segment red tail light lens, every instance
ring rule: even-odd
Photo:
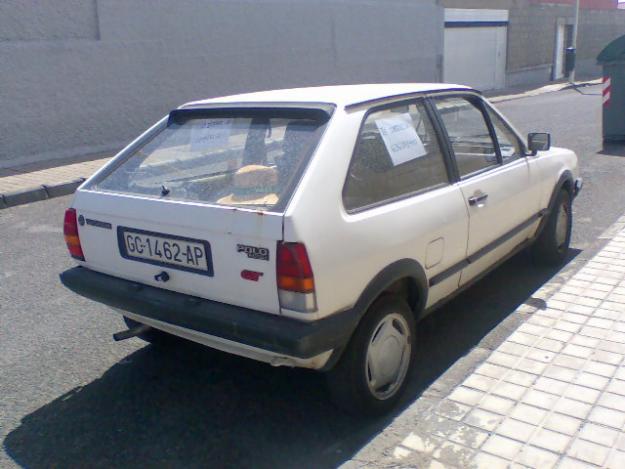
[[[85,260],[78,233],[78,227],[76,209],[70,208],[66,210],[64,218],[64,235],[65,241],[71,256],[72,257],[78,260],[84,261]]]
[[[314,292],[314,279],[312,269],[305,246],[300,243],[289,243],[279,242],[277,250],[277,280],[279,289],[293,292],[304,293],[310,293]]]

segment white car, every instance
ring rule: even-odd
[[[116,339],[138,336],[152,342],[175,335],[227,352],[270,363],[326,371],[333,398],[351,412],[384,413],[397,402],[414,358],[415,326],[419,320],[513,254],[531,245],[536,260],[558,264],[566,258],[572,227],[571,202],[581,188],[576,154],[569,150],[551,147],[549,134],[530,134],[527,142],[475,89],[441,84],[377,84],[277,90],[192,102],[179,107],[144,133],[79,188],[65,216],[65,237],[70,252],[80,265],[61,274],[62,283],[77,293],[112,307],[125,317],[130,330],[116,334]]]

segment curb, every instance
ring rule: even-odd
[[[0,194],[0,209],[4,209],[16,206],[67,195],[72,194],[85,180],[85,178],[79,178],[68,182],[53,184],[45,184],[22,190]]]
[[[485,96],[490,102],[495,103],[505,102],[524,98],[540,96],[546,94],[582,88],[597,85],[601,83],[601,79],[595,79],[593,80],[581,81],[573,83],[559,83],[548,85],[541,87],[514,94],[494,94],[490,96],[486,95]]]

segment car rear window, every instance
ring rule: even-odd
[[[247,111],[241,109],[230,112],[212,110],[206,113],[174,111],[166,127],[129,154],[124,161],[90,187],[95,190],[118,192],[153,197],[268,210],[283,205],[289,198],[311,153],[319,142],[323,128],[328,116],[319,112]]]

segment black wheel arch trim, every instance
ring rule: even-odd
[[[415,312],[417,318],[427,303],[428,288],[427,278],[423,267],[414,259],[405,258],[394,262],[390,264],[380,271],[369,283],[365,288],[356,303],[353,309],[359,312],[360,317],[364,316],[370,305],[386,290],[396,282],[408,278],[413,280],[417,290],[417,296],[415,304],[410,305],[411,309]]]
[[[556,200],[560,192],[568,182],[569,186],[568,190],[572,200],[575,195],[575,181],[572,172],[568,170],[563,171],[554,187],[545,213],[534,236],[536,238],[540,236],[546,225],[549,219],[549,215],[551,214],[555,207]]]

